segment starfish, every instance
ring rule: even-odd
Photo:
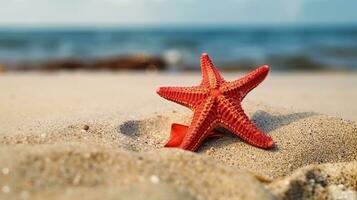
[[[261,66],[242,78],[231,82],[225,81],[210,59],[207,53],[203,53],[200,60],[201,62],[202,82],[197,86],[189,87],[159,87],[156,92],[162,97],[168,100],[175,102],[188,108],[194,112],[190,126],[186,126],[178,124],[172,124],[171,131],[171,135],[169,140],[165,147],[174,147],[192,151],[196,151],[205,139],[209,137],[214,137],[222,135],[216,128],[223,127],[239,137],[246,142],[254,146],[265,149],[273,148],[274,144],[272,138],[261,131],[249,119],[242,109],[241,102],[247,94],[264,80],[269,71],[269,67],[266,65]]]

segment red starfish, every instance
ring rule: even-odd
[[[218,127],[223,127],[235,134],[248,143],[261,148],[268,149],[274,146],[272,139],[261,131],[252,123],[244,112],[241,106],[241,102],[248,93],[265,79],[269,71],[269,67],[265,65],[258,68],[242,78],[231,82],[225,81],[219,72],[215,67],[207,54],[203,52],[201,59],[202,82],[199,86],[187,87],[161,87],[157,89],[157,93],[164,98],[182,105],[189,108],[194,111],[193,119],[189,127],[176,124],[172,124],[171,137],[165,147],[176,147],[187,150],[196,151],[201,144],[206,138],[219,135],[214,129]]]

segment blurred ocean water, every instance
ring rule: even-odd
[[[246,27],[236,28],[232,27],[218,28],[151,28],[129,29],[82,29],[78,30],[64,29],[0,29],[0,62],[15,65],[22,62],[40,62],[44,60],[73,58],[84,59],[103,58],[121,55],[144,53],[161,56],[170,62],[192,68],[198,68],[199,55],[203,52],[208,52],[214,59],[217,66],[221,65],[227,68],[243,67],[268,63],[274,68],[281,69],[299,68],[304,69],[314,68],[333,69],[357,69],[357,26],[354,27],[295,27],[286,28],[266,27],[260,28]]]

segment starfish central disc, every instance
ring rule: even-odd
[[[217,97],[221,95],[221,93],[219,89],[212,89],[210,92],[210,94],[211,96],[216,98]]]
[[[172,124],[171,131],[171,135],[169,140],[165,147],[175,147],[192,151],[196,151],[205,139],[209,137],[214,137],[221,136],[222,133],[217,132],[215,128],[224,127],[248,143],[257,147],[267,149],[272,148],[274,145],[272,138],[261,131],[256,127],[254,123],[250,121],[248,117],[244,112],[241,106],[241,102],[247,94],[264,80],[269,71],[269,67],[265,65],[258,68],[242,78],[231,82],[225,81],[208,56],[205,52],[201,57],[201,62],[202,80],[200,85],[191,87],[162,87],[158,88],[157,93],[164,98],[182,105],[189,108],[194,111],[191,124],[188,126],[177,124]]]

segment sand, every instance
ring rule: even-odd
[[[115,73],[61,72],[59,73],[5,73],[0,75],[0,199],[204,199],[285,199],[302,197],[306,198],[337,199],[341,197],[348,199],[356,199],[357,182],[357,122],[357,73],[342,74],[307,74],[303,73],[291,74],[273,74],[261,85],[248,95],[243,105],[247,113],[259,128],[271,135],[277,145],[276,149],[269,151],[262,150],[248,145],[228,132],[222,138],[210,139],[195,153],[174,149],[162,148],[169,136],[171,122],[189,123],[192,112],[176,104],[164,100],[155,94],[155,87],[162,85],[191,85],[199,82],[199,74],[163,73]],[[243,75],[238,73],[224,74],[228,80]]]
[[[357,184],[357,162],[351,162],[347,163],[333,163],[318,165],[311,165],[298,170],[288,177],[277,180],[267,187],[280,198],[285,199],[313,199],[311,198],[320,199],[357,199],[357,194],[356,190]]]

